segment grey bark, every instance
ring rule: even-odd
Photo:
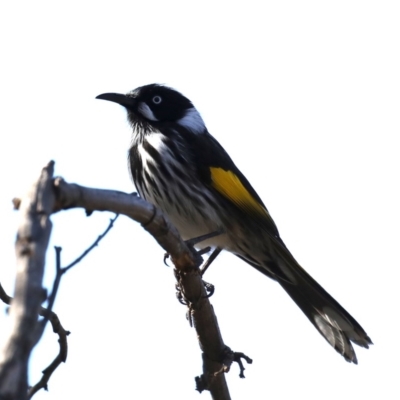
[[[9,334],[0,354],[0,399],[4,400],[13,399],[23,400],[27,398],[28,383],[27,385],[28,362],[32,349],[38,340],[38,315],[41,304],[46,299],[46,293],[42,286],[45,262],[45,255],[51,231],[51,225],[50,216],[54,207],[54,197],[52,180],[54,167],[54,162],[50,162],[47,166],[42,169],[39,179],[35,182],[27,194],[20,201],[20,221],[16,241],[16,251],[17,271],[15,287],[15,294],[10,307],[9,316]]]
[[[38,340],[38,315],[41,304],[46,297],[42,284],[45,254],[51,230],[50,214],[54,212],[76,207],[84,208],[88,211],[110,211],[128,216],[141,224],[169,254],[176,269],[176,275],[195,328],[203,355],[203,375],[198,379],[202,381],[202,390],[210,390],[213,400],[229,400],[230,397],[224,374],[231,367],[225,363],[227,348],[224,344],[213,309],[207,297],[198,267],[201,260],[183,241],[176,229],[158,209],[136,196],[116,191],[95,189],[67,183],[60,177],[52,181],[54,163],[50,162],[42,171],[41,176],[26,196],[20,201],[14,202],[21,212],[21,220],[16,242],[17,272],[15,296],[10,309],[10,334],[2,350],[0,366],[0,400],[23,400],[27,398],[27,369],[30,352]]]

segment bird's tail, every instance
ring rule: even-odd
[[[325,339],[349,362],[357,363],[357,358],[351,342],[363,347],[368,348],[372,341],[357,321],[320,285],[299,265],[291,255],[285,246],[278,246],[277,252],[281,253],[278,258],[280,262],[278,268],[282,272],[273,276],[280,284],[308,318]]]

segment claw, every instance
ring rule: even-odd
[[[245,378],[244,373],[245,367],[244,369],[243,363],[241,359],[243,358],[248,364],[252,364],[253,360],[241,352],[234,352],[234,356],[233,361],[238,363],[240,370],[239,378]]]
[[[211,297],[214,293],[215,292],[215,288],[214,285],[205,281],[203,281],[204,286],[207,293],[204,297],[207,298]]]
[[[168,267],[170,266],[168,264],[167,261],[168,260],[170,256],[169,253],[165,253],[163,259],[164,264]]]
[[[223,364],[222,368],[218,371],[213,374],[216,375],[229,372],[232,364],[234,362],[238,363],[240,371],[239,376],[241,378],[245,378],[244,373],[245,368],[244,368],[242,360],[243,358],[248,364],[252,364],[253,360],[242,352],[234,352],[227,346],[226,346],[224,351],[222,364]]]

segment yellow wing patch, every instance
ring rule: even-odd
[[[210,168],[211,173],[212,185],[215,189],[236,205],[243,210],[257,213],[264,216],[269,216],[268,212],[247,190],[243,185],[238,177],[231,171],[227,171],[221,168],[215,167]]]

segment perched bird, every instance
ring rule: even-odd
[[[198,244],[200,248],[211,246],[231,252],[270,278],[278,282],[300,308],[325,339],[349,362],[357,363],[356,355],[351,342],[366,348],[372,341],[357,321],[298,264],[281,239],[276,226],[267,209],[245,176],[241,173],[225,150],[208,131],[201,116],[190,100],[174,89],[158,84],[150,84],[136,89],[126,94],[109,93],[101,94],[97,98],[118,103],[126,108],[129,121],[133,129],[133,137],[129,155],[130,170],[135,184],[141,196],[161,209],[169,218],[185,240],[218,231],[223,232]]]

